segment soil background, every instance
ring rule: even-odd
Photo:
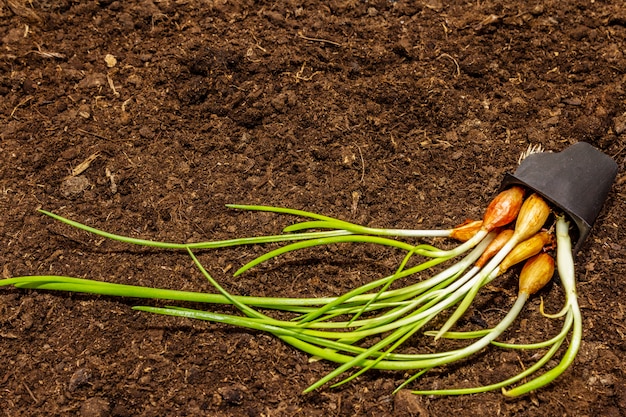
[[[143,300],[1,288],[0,293],[0,414],[8,416],[202,416],[626,416],[625,178],[626,142],[626,10],[622,1],[585,0],[559,1],[304,1],[76,1],[4,0],[0,2],[0,259],[2,277],[53,274],[194,291],[214,291],[184,254],[128,246],[76,231],[36,212],[39,207],[112,232],[149,239],[188,242],[277,233],[296,218],[226,209],[226,203],[255,203],[305,209],[373,226],[403,228],[446,228],[480,216],[506,173],[514,170],[520,153],[533,143],[555,152],[579,141],[587,141],[615,159],[621,170],[602,212],[576,260],[585,339],[574,365],[559,380],[531,395],[509,401],[498,392],[460,397],[421,397],[390,393],[408,374],[372,371],[344,386],[302,395],[302,389],[334,368],[332,363],[308,362],[308,356],[261,332],[132,311],[133,304],[162,304]],[[365,245],[337,245],[279,258],[236,279],[231,272],[264,248],[241,247],[198,254],[213,276],[232,293],[283,296],[333,296],[395,270],[403,254]],[[533,363],[533,353],[503,351],[493,347],[458,365],[433,372],[412,386],[424,388],[470,386],[498,381]],[[483,290],[459,328],[493,326],[515,297],[517,270]],[[539,297],[534,298],[508,334],[507,340],[544,340],[559,327],[538,314]],[[549,310],[556,311],[564,300],[557,283],[541,292]]]

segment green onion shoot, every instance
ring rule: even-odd
[[[135,306],[135,310],[221,323],[270,333],[314,358],[336,363],[337,367],[304,390],[309,392],[329,383],[338,386],[353,380],[370,369],[378,369],[417,372],[397,389],[415,384],[420,376],[432,369],[463,361],[491,345],[503,349],[548,349],[537,362],[518,374],[498,383],[474,388],[413,391],[420,394],[461,395],[499,389],[507,396],[522,395],[550,383],[569,367],[577,352],[582,334],[581,319],[576,297],[573,262],[567,220],[557,216],[556,225],[557,268],[566,293],[566,303],[562,310],[552,315],[544,314],[550,319],[564,319],[561,332],[549,340],[523,345],[508,344],[498,340],[514,323],[530,297],[548,282],[554,272],[554,262],[548,253],[553,247],[549,206],[537,193],[526,197],[523,187],[514,186],[501,192],[489,203],[482,220],[467,222],[449,230],[417,230],[373,228],[302,210],[259,205],[228,205],[234,209],[271,212],[305,219],[285,227],[278,234],[193,243],[174,243],[122,236],[79,223],[47,211],[42,213],[77,229],[123,243],[185,252],[214,290],[210,292],[183,291],[104,282],[91,279],[58,275],[26,276],[0,280],[0,286],[12,285],[19,288],[75,292],[179,302],[232,305],[239,313],[228,314],[170,305],[162,307]],[[392,248],[403,254],[402,261],[388,274],[334,296],[302,298],[241,296],[227,292],[210,274],[195,255],[196,251],[246,245],[262,245],[271,243],[283,245],[258,256],[240,267],[233,275],[240,275],[271,259],[306,248],[336,244],[370,244]],[[517,264],[526,261],[520,273],[518,296],[510,310],[494,328],[470,332],[456,332],[452,329],[470,306],[481,289]],[[448,351],[413,352],[403,348],[413,337],[431,337],[470,341],[463,347]],[[508,390],[513,385],[540,371],[547,362],[556,355],[571,330],[572,340],[559,365],[536,378]],[[441,249],[418,240],[433,237],[452,239],[460,243],[450,249]],[[443,325],[436,331],[432,323],[441,316],[445,316]],[[286,312],[288,317],[273,318],[271,310]]]

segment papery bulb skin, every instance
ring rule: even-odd
[[[543,198],[537,194],[534,193],[525,200],[519,212],[515,226],[515,231],[518,241],[522,241],[527,239],[539,231],[546,221],[550,213],[550,208]]]
[[[502,249],[506,243],[510,240],[514,233],[514,231],[510,229],[506,229],[501,231],[487,247],[478,260],[476,261],[475,266],[482,268],[492,257]]]
[[[491,202],[487,208],[483,217],[483,224],[482,228],[485,230],[490,231],[498,227],[504,226],[514,221],[517,217],[522,205],[525,191],[522,187],[514,186],[499,193]]]
[[[527,259],[541,252],[545,246],[553,243],[553,236],[547,232],[539,232],[515,246],[499,265],[500,273],[506,272],[510,267]]]
[[[477,220],[473,221],[469,220],[462,224],[455,227],[451,232],[450,237],[462,242],[466,241],[473,237],[481,228],[483,223],[482,220]]]
[[[555,265],[554,259],[548,253],[541,253],[527,260],[520,273],[519,284],[519,293],[522,294],[532,295],[544,287],[551,279],[554,273]]]

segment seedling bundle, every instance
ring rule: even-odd
[[[219,293],[189,292],[111,283],[67,276],[26,276],[1,280],[0,285],[131,297],[233,305],[241,314],[228,314],[173,306],[165,307],[136,306],[136,310],[229,324],[270,333],[315,358],[337,363],[337,368],[304,390],[312,391],[332,381],[337,386],[352,380],[370,369],[397,370],[414,374],[396,389],[409,387],[419,394],[458,395],[501,389],[505,395],[513,397],[525,394],[552,382],[568,368],[574,360],[582,339],[582,319],[577,300],[573,252],[580,248],[600,210],[616,174],[614,161],[587,144],[579,143],[558,154],[534,153],[522,161],[517,171],[504,179],[502,189],[485,209],[483,218],[445,230],[414,230],[373,228],[306,211],[268,206],[230,205],[233,209],[268,212],[296,217],[303,220],[285,227],[280,234],[196,243],[172,243],[130,238],[90,227],[46,211],[41,212],[80,230],[125,243],[187,252],[193,263]],[[243,245],[259,245],[280,242],[285,245],[261,255],[235,271],[237,276],[272,258],[309,247],[341,243],[384,245],[403,252],[404,256],[394,273],[333,297],[299,298],[240,296],[228,293],[210,274],[195,255],[196,251]],[[539,350],[538,361],[519,373],[494,384],[469,388],[422,389],[417,379],[429,370],[465,360],[491,345],[504,349]],[[561,331],[549,339],[530,344],[514,344],[497,340],[516,320],[529,298],[550,281],[556,269],[565,294],[565,303],[555,315],[542,312],[548,318],[561,321]],[[495,327],[470,332],[451,331],[483,287],[520,263],[518,295],[511,308]],[[415,337],[459,339],[465,344],[457,349],[418,353],[403,350],[405,343]],[[445,250],[419,241],[428,237],[445,237],[459,242],[454,248]],[[544,367],[560,350],[569,336],[570,341],[558,365],[544,372]],[[277,319],[269,314],[270,309],[288,312],[292,317]],[[439,329],[431,329],[429,324],[442,315],[447,319]]]

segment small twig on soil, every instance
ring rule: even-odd
[[[110,189],[112,193],[112,194],[116,194],[117,190],[117,185],[115,182],[114,175],[107,166],[105,169],[105,173],[106,177],[110,180]]]
[[[10,114],[10,117],[14,117],[14,113],[16,112],[18,108],[23,106],[25,105],[35,97],[32,96],[27,96],[26,98],[15,106]]]
[[[24,381],[23,384],[23,385],[26,390],[27,391],[29,395],[33,400],[36,404],[40,402],[39,401],[35,396],[31,390]]]
[[[351,193],[352,199],[351,211],[353,215],[356,214],[358,207],[358,203],[360,198],[360,194],[358,191],[354,191]]]
[[[60,53],[51,52],[39,51],[30,51],[26,54],[30,54],[33,53],[45,58],[49,58],[62,59],[66,58],[66,56]]]
[[[109,73],[107,73],[106,77],[109,86],[115,96],[119,97],[120,93],[115,88],[113,80]],[[115,72],[116,71],[112,72],[115,73]]]
[[[456,67],[456,73],[455,77],[461,76],[460,75],[460,67],[456,59],[454,58],[450,55],[446,53],[443,53],[437,57],[437,59],[446,58],[452,60]]]
[[[254,50],[255,48],[260,50],[261,51],[265,54],[267,54],[267,49],[262,47],[259,42],[257,38],[253,35],[251,35],[254,40],[255,43],[247,49],[246,56],[246,58],[252,62],[256,63],[261,61],[261,59],[256,59],[252,58],[255,56]]]
[[[80,128],[78,128],[77,131],[81,133],[91,135],[97,138],[104,140],[110,141],[110,139],[101,135],[97,134],[93,132],[90,132]]]
[[[79,175],[85,171],[89,168],[92,162],[100,156],[100,152],[96,152],[88,157],[82,162],[73,169],[72,170],[70,174],[70,177],[74,177]]]
[[[61,53],[53,52],[42,51],[42,50],[40,46],[41,45],[35,44],[37,47],[37,51],[30,51],[26,54],[31,54],[33,53],[45,58],[65,59],[66,57],[65,55]]]
[[[2,272],[2,277],[3,279],[7,279],[11,277],[11,273],[7,264],[6,263],[3,267]],[[0,382],[1,384],[1,380]]]
[[[129,98],[123,102],[121,106],[121,110],[123,113],[126,112],[126,108],[127,104],[131,102],[132,100],[132,98]]]
[[[312,80],[313,77],[318,74],[322,72],[316,71],[311,74],[310,76],[306,77],[302,76],[303,73],[306,65],[306,60],[302,65],[300,69],[294,75],[295,80],[296,78],[296,82],[299,82],[300,80],[304,81],[308,81]]]
[[[302,32],[302,31],[297,32],[297,36],[303,39],[310,41],[316,42],[327,43],[336,46],[340,47],[343,46],[339,43],[332,41],[320,38],[313,38],[305,36]]]

